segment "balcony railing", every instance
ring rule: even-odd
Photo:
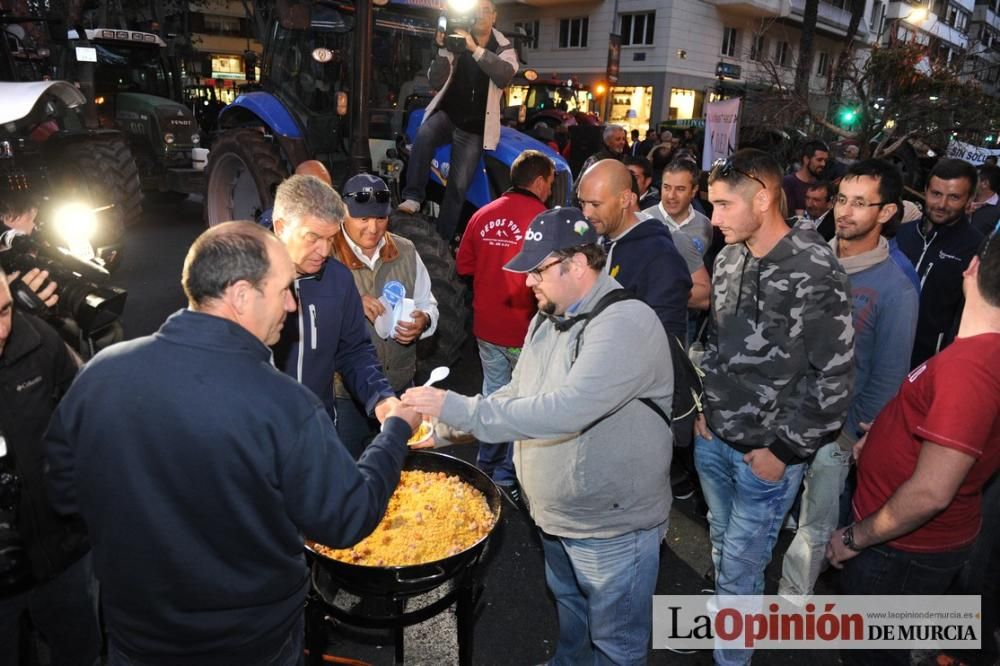
[[[817,28],[824,29],[840,35],[846,34],[851,18],[851,12],[821,1],[818,6]],[[804,13],[805,0],[790,0],[792,18],[801,21]],[[867,16],[863,16],[858,26],[858,37],[866,37],[868,33]]]
[[[748,16],[761,17],[784,17],[790,15],[790,0],[709,0],[710,3],[715,5],[721,9]]]

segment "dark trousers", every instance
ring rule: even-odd
[[[305,662],[304,649],[304,613],[301,613],[281,646],[270,654],[262,656],[259,660],[250,661],[246,660],[242,661],[243,666],[304,666]],[[109,639],[108,656],[105,666],[143,666],[143,662],[134,659],[125,654],[117,644],[112,633]],[[218,661],[209,660],[205,663],[218,663]]]
[[[15,666],[19,664],[19,635],[21,615],[25,612],[29,613],[32,623],[45,641],[50,651],[52,664],[56,666],[91,666],[99,660],[101,645],[101,637],[97,614],[97,584],[93,575],[91,554],[89,553],[55,578],[14,597],[0,600],[0,666]]]
[[[880,545],[866,549],[846,563],[841,576],[842,593],[854,595],[945,595],[969,561],[971,548],[935,553],[913,553],[900,550],[884,545]],[[842,663],[849,666],[883,666],[893,664],[906,666],[910,663],[909,650],[842,650],[841,655]]]

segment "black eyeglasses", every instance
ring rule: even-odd
[[[860,210],[870,207],[882,207],[886,205],[886,202],[867,203],[860,199],[848,200],[846,196],[842,195],[838,195],[834,200],[836,205],[843,206],[848,205],[852,208]]]
[[[764,189],[768,189],[766,185],[761,179],[734,166],[730,158],[724,157],[716,160],[713,164],[709,177],[713,180],[717,178],[727,178],[734,173],[738,174],[742,176],[757,181]]]
[[[357,192],[344,194],[344,198],[352,198],[360,204],[364,204],[369,202],[373,198],[377,203],[382,204],[388,203],[390,199],[390,192],[386,191],[376,191],[372,192],[366,191],[361,191]]]
[[[565,258],[558,258],[542,266],[529,271],[528,270],[528,274],[533,276],[540,281],[543,277],[543,273],[550,268],[565,261]]]

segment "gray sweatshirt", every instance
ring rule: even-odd
[[[515,441],[514,463],[533,521],[547,533],[566,538],[608,538],[659,525],[667,521],[671,503],[669,476],[673,436],[662,418],[636,398],[649,397],[669,415],[672,401],[673,375],[667,337],[653,310],[637,299],[613,304],[588,323],[575,363],[571,360],[582,322],[561,333],[548,318],[536,329],[533,321],[510,384],[488,396],[467,397],[448,392],[440,419],[487,442]],[[588,312],[605,293],[621,287],[613,278],[602,274],[574,313]]]

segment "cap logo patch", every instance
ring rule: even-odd
[[[541,241],[543,238],[543,233],[539,232],[528,229],[525,235],[525,241],[534,242]]]
[[[578,235],[583,236],[588,232],[589,226],[585,221],[577,221],[574,225],[574,230]]]

